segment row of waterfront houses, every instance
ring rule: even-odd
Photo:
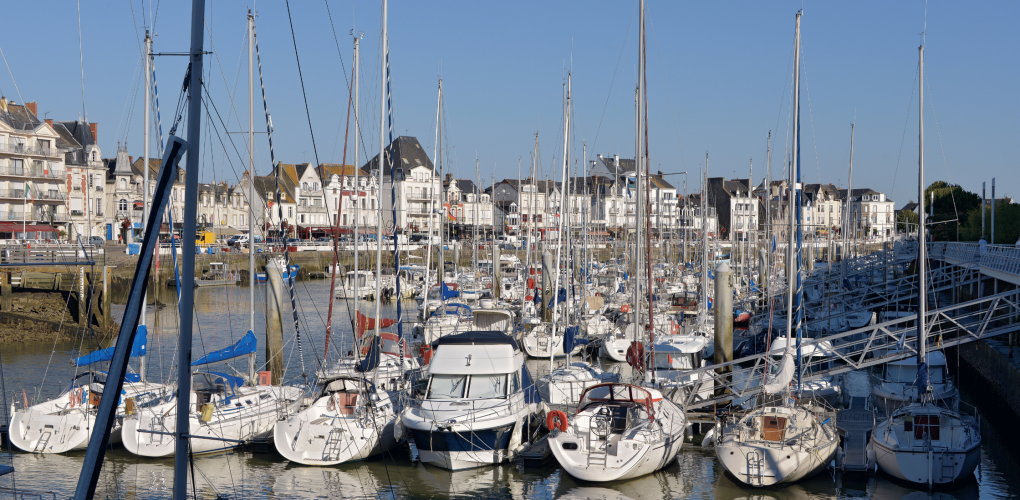
[[[545,179],[503,179],[481,187],[471,180],[440,176],[424,148],[415,137],[400,136],[390,144],[392,176],[388,165],[378,183],[378,155],[361,167],[336,164],[277,164],[268,175],[251,177],[246,170],[238,183],[200,183],[198,225],[224,236],[246,232],[251,222],[262,232],[283,227],[289,235],[305,238],[328,235],[338,225],[345,231],[375,232],[381,207],[384,231],[423,232],[443,226],[450,234],[493,233],[555,230],[564,215],[572,228],[586,227],[592,234],[619,234],[635,228],[639,182],[634,160],[599,155],[589,166],[586,176],[568,178],[566,207],[561,206],[563,183]],[[99,125],[82,120],[69,121],[39,120],[37,103],[16,104],[0,97],[0,239],[72,239],[93,237],[130,242],[143,225],[144,160],[128,155],[126,145],[120,144],[114,158],[104,158],[97,141]],[[699,194],[677,189],[660,170],[641,185],[648,199],[650,227],[656,235],[706,231],[719,239],[739,239],[769,224],[780,224],[789,201],[788,186],[782,180],[755,185],[748,179],[709,178],[705,203]],[[885,194],[871,189],[840,190],[830,184],[806,184],[802,195],[802,223],[814,234],[838,233],[849,223],[861,237],[891,238],[895,222],[893,203]],[[172,190],[168,216],[164,220],[164,232],[182,223],[185,173],[181,170]],[[160,158],[149,158],[149,179],[155,179]],[[853,211],[848,221],[843,212],[848,205]],[[255,209],[248,206],[253,192]]]

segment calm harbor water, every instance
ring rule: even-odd
[[[367,461],[326,468],[291,465],[270,449],[248,448],[194,459],[194,486],[199,498],[468,498],[571,498],[600,499],[689,498],[832,499],[853,498],[886,499],[920,498],[961,499],[1011,498],[1020,496],[1020,438],[998,431],[1005,427],[1000,419],[984,418],[982,462],[974,478],[952,488],[937,490],[932,494],[892,480],[881,474],[872,477],[834,475],[828,471],[794,485],[760,489],[744,488],[724,472],[710,448],[686,445],[676,462],[654,475],[612,484],[580,484],[558,468],[553,458],[542,467],[524,467],[512,464],[453,472],[417,463],[407,447]],[[3,361],[5,418],[9,419],[10,405],[23,394],[46,399],[60,393],[77,371],[68,360],[93,349],[91,344],[49,342],[0,346]],[[323,357],[329,281],[310,281],[295,284],[301,339],[299,350],[291,312],[284,313],[288,381],[300,384],[302,372],[312,374]],[[238,286],[196,289],[195,358],[239,339],[249,329],[249,290]],[[97,491],[97,498],[169,498],[173,475],[173,459],[143,459],[116,447],[109,451]],[[84,451],[62,455],[36,455],[4,450],[0,455],[0,464],[15,466],[15,474],[0,477],[0,498],[10,494],[10,488],[46,492],[44,499],[72,495],[84,458]],[[149,380],[171,380],[176,352],[177,314],[174,305],[149,310]],[[338,301],[334,308],[334,334],[331,360],[350,345],[349,304]],[[995,403],[984,396],[971,377],[960,377],[965,399],[977,404],[985,416],[998,410]],[[264,324],[264,287],[256,289],[255,325]],[[533,373],[546,371],[548,360],[529,360]],[[260,340],[258,363],[264,362],[261,328],[255,327]],[[384,317],[395,316],[395,305],[383,307]],[[172,291],[159,298],[162,302],[173,304]],[[404,310],[413,310],[413,303],[406,302]]]

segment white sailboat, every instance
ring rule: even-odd
[[[97,370],[90,370],[77,375],[73,380],[69,388],[58,397],[35,405],[18,408],[12,402],[9,435],[11,444],[23,451],[35,453],[63,453],[87,448],[95,423],[97,407],[106,385],[107,374]],[[121,421],[141,404],[150,404],[170,395],[166,385],[151,383],[141,378],[140,374],[128,374],[125,378],[122,395],[116,409],[117,418],[111,430],[110,443],[121,441]],[[110,360],[113,354],[113,346],[71,360],[75,366],[83,367]],[[144,325],[139,325],[131,354],[143,363],[146,352],[147,331]]]
[[[717,419],[714,442],[717,457],[728,472],[742,483],[758,487],[793,482],[819,472],[831,463],[838,449],[839,439],[835,424],[835,413],[806,402],[790,403],[788,386],[795,377],[800,364],[794,362],[794,352],[800,358],[799,348],[801,311],[800,306],[801,285],[800,252],[799,126],[800,12],[796,14],[796,31],[794,57],[794,154],[791,172],[791,185],[794,190],[791,197],[789,261],[799,263],[789,268],[786,348],[776,374],[764,384],[763,394],[783,394],[782,401],[775,405],[762,405],[741,416]],[[794,348],[793,333],[796,329],[798,348]]]
[[[283,415],[295,412],[303,396],[302,389],[289,386],[253,385],[241,377],[213,371],[193,371],[187,411],[190,422],[191,448],[193,453],[207,453],[231,449],[254,440],[268,438],[276,421]],[[179,408],[179,399],[174,397],[163,403],[138,408],[133,417],[124,420],[122,436],[125,449],[136,455],[152,457],[173,456],[175,449],[176,414]],[[227,361],[242,356],[247,356],[249,361],[249,373],[253,371],[254,355],[257,344],[254,334],[250,331],[232,346],[210,353],[190,364],[196,366]]]
[[[318,381],[313,402],[299,412],[275,423],[274,442],[277,452],[289,461],[306,465],[326,466],[364,459],[392,449],[403,439],[398,427],[402,404],[401,393],[406,390],[407,376],[418,372],[418,364],[394,333],[382,333],[373,344],[363,360],[343,360],[333,367],[318,374]]]
[[[954,409],[942,407],[937,404],[927,363],[926,340],[928,334],[926,305],[927,299],[926,276],[926,217],[921,209],[918,225],[918,270],[917,355],[915,383],[919,400],[895,411],[877,425],[872,433],[868,451],[869,457],[873,457],[881,470],[899,479],[929,486],[950,483],[971,476],[979,463],[981,442],[980,419],[975,410],[973,415],[965,415]],[[919,124],[919,199],[924,200],[923,107],[924,83],[923,44],[919,48],[919,73],[921,82]]]
[[[670,400],[664,398],[658,390],[629,384],[608,383],[591,386],[583,393],[575,415],[569,418],[561,411],[550,412],[548,419],[554,429],[549,436],[549,445],[556,460],[566,472],[577,479],[596,482],[624,480],[651,473],[664,467],[674,460],[682,447],[687,418],[682,409]]]

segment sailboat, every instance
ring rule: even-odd
[[[206,453],[230,449],[254,440],[267,437],[279,415],[295,411],[304,391],[296,387],[270,385],[264,378],[259,385],[248,384],[244,378],[218,371],[194,371],[188,411],[191,437],[198,438],[191,443],[192,453]],[[177,397],[160,404],[138,408],[134,416],[125,420],[123,434],[124,447],[133,454],[154,457],[174,455],[175,446],[173,432],[176,426],[175,417],[179,407]],[[257,342],[254,333],[250,331],[232,346],[211,353],[193,362],[192,366],[223,362],[246,355],[253,364]]]
[[[789,385],[800,366],[801,311],[800,304],[801,284],[800,253],[801,231],[800,221],[799,116],[800,28],[801,11],[796,16],[796,30],[794,56],[794,137],[791,187],[790,228],[789,262],[798,263],[789,266],[788,291],[787,342],[778,370],[763,386],[763,394],[783,394],[782,401],[776,404],[764,404],[743,415],[717,419],[715,430],[715,449],[718,459],[729,473],[743,483],[758,487],[793,482],[821,471],[832,462],[840,442],[835,423],[835,414],[809,402],[792,403],[789,397]],[[795,329],[797,333],[795,345],[793,336]],[[794,362],[795,351],[798,362]]]
[[[61,453],[87,448],[94,427],[98,403],[106,389],[108,373],[90,369],[74,377],[68,389],[56,398],[35,405],[18,408],[12,403],[9,435],[11,444],[24,451],[38,453]],[[121,396],[117,408],[118,421],[111,430],[110,441],[115,443],[121,440],[121,420],[141,405],[152,403],[169,396],[168,388],[163,384],[155,384],[142,379],[140,374],[126,374]],[[73,359],[71,363],[78,367],[86,367],[111,360],[114,348],[110,347]],[[145,325],[140,325],[130,355],[143,363],[146,354],[147,332]]]
[[[936,353],[927,354],[926,341],[928,334],[926,304],[927,300],[926,277],[926,215],[921,209],[918,225],[918,286],[916,386],[919,400],[892,412],[888,417],[877,425],[871,435],[868,452],[881,470],[899,479],[929,486],[949,483],[971,476],[979,462],[982,437],[980,430],[980,418],[975,410],[973,415],[965,415],[954,409],[937,405],[928,365]],[[923,42],[919,49],[919,72],[921,81],[919,127],[919,199],[924,200],[924,153],[923,116],[924,72],[923,59],[924,47]]]

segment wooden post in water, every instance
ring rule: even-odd
[[[0,285],[0,294],[3,294],[0,298],[0,309],[5,312],[11,312],[13,307],[11,277],[11,273],[7,272],[4,277],[2,285]]]
[[[283,355],[283,333],[282,314],[284,297],[283,296],[282,269],[275,259],[269,259],[265,267],[267,280],[266,339],[266,363],[272,374],[272,385],[281,385],[284,368]]]
[[[109,328],[112,324],[111,307],[111,301],[109,285],[109,271],[112,266],[103,266],[103,276],[101,302],[103,323],[105,328]]]

